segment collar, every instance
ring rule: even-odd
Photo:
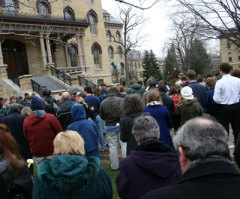
[[[200,178],[208,176],[212,176],[220,174],[222,175],[225,174],[229,174],[236,175],[240,176],[240,173],[237,172],[230,161],[229,162],[224,159],[225,160],[216,158],[218,159],[210,161],[208,161],[199,163],[196,165],[192,167],[192,166],[184,173],[182,179],[177,183],[179,184],[183,183],[186,181],[190,181],[197,178]]]
[[[153,101],[149,103],[148,102],[147,106],[151,106],[162,105],[160,102],[156,101]]]
[[[229,74],[225,74],[221,76],[223,77],[221,78],[226,78],[232,75]]]

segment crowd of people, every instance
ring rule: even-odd
[[[109,152],[111,170],[119,172],[115,182],[119,196],[123,198],[137,199],[172,198],[228,198],[237,199],[240,192],[237,187],[240,182],[240,175],[233,166],[228,143],[230,131],[233,135],[235,148],[234,153],[235,162],[240,166],[240,70],[231,70],[230,64],[222,63],[220,67],[220,76],[207,76],[204,82],[196,74],[193,70],[187,71],[185,75],[180,72],[178,81],[172,85],[163,80],[158,82],[154,77],[148,79],[146,89],[139,81],[131,80],[128,89],[120,85],[109,87],[103,85],[96,89],[86,86],[82,92],[74,93],[67,91],[62,92],[58,99],[52,98],[50,89],[45,91],[40,98],[34,93],[26,93],[24,98],[12,96],[9,100],[0,98],[0,191],[2,198],[32,198],[36,199],[59,198],[88,198],[111,199],[113,195],[112,183],[100,160],[101,155]],[[26,163],[28,159],[33,159],[35,166]],[[119,146],[121,151],[121,160],[119,163]],[[37,172],[35,179],[31,176]]]

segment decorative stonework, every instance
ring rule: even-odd
[[[22,90],[31,90],[32,88],[32,82],[31,84],[32,75],[22,75],[24,76],[20,76],[18,77],[20,84],[21,91]]]

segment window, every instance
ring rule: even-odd
[[[75,19],[75,15],[74,10],[70,7],[68,6],[63,10],[64,14],[64,19],[68,21],[74,21]]]
[[[231,42],[228,38],[227,40],[227,47],[230,48],[231,48]]]
[[[123,54],[122,49],[119,45],[118,50],[118,54],[119,58],[122,58],[122,52]]]
[[[229,62],[232,62],[232,56],[231,52],[228,52],[228,58]]]
[[[97,33],[97,27],[98,19],[97,15],[95,11],[91,9],[88,13],[87,16],[88,14],[89,25],[90,23],[90,32],[91,34],[96,35]]]
[[[40,3],[39,6],[39,15],[42,16],[47,16],[48,14],[48,12],[47,5],[43,3]]]
[[[97,82],[98,87],[99,87],[104,84],[104,80],[102,79],[98,79]]]
[[[107,30],[107,41],[111,42],[111,34],[110,30]]]
[[[121,75],[124,75],[125,68],[124,70],[124,64],[122,63],[120,63],[121,67]]]
[[[240,51],[238,51],[238,59],[240,62]]]
[[[110,59],[111,58],[113,58],[113,52],[114,54],[113,50],[113,47],[111,45],[108,49]]]
[[[15,15],[15,11],[16,1],[10,0],[5,0],[5,6],[7,14],[11,15]]]
[[[96,69],[100,69],[102,68],[101,59],[102,50],[100,45],[96,42],[92,45],[92,51],[94,62],[95,67]]]
[[[110,16],[108,15],[104,15],[104,22],[110,22]]]
[[[94,1],[92,0],[87,0],[87,3],[94,3]]]
[[[120,42],[120,34],[118,30],[116,33],[116,41],[119,42]]]
[[[73,67],[77,66],[78,54],[77,49],[74,47],[72,46],[68,48],[69,58],[70,56],[71,67]]]

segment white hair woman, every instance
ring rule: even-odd
[[[78,133],[74,131],[66,131],[58,134],[55,138],[53,143],[54,147],[54,156],[51,161],[45,160],[39,164],[38,169],[38,175],[35,181],[33,194],[33,198],[36,199],[70,198],[75,199],[87,198],[102,199],[102,198],[111,199],[112,197],[112,187],[111,182],[107,173],[101,166],[99,158],[92,156],[88,158],[84,157],[85,153],[84,146],[84,141]]]

